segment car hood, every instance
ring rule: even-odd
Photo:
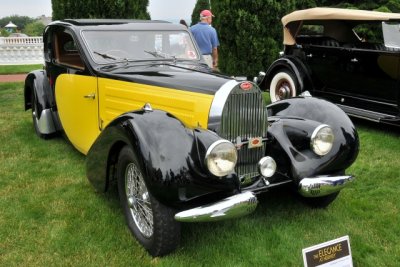
[[[134,64],[136,65],[116,66],[104,67],[98,70],[99,77],[114,79],[163,87],[181,90],[190,91],[208,94],[213,94],[224,84],[233,79],[230,77],[210,72],[209,69],[197,64],[195,65],[177,65],[170,62],[166,63],[160,62],[150,64],[147,63],[142,65]]]

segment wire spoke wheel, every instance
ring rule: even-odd
[[[149,194],[143,180],[143,176],[138,168],[133,162],[127,165],[125,176],[125,190],[126,196],[128,203],[129,208],[133,218],[136,225],[140,231],[144,236],[150,238],[153,234],[153,215],[149,198]]]
[[[153,256],[159,256],[167,254],[175,249],[179,245],[180,237],[180,224],[174,218],[175,210],[162,204],[151,194],[147,185],[148,178],[145,174],[143,166],[139,160],[137,155],[130,146],[127,145],[121,149],[118,158],[117,167],[118,189],[121,203],[128,227],[133,235],[146,250]]]

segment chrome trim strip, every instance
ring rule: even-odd
[[[231,92],[240,82],[239,82],[235,80],[231,80],[226,83],[216,92],[210,109],[209,116],[208,125],[208,129],[213,130],[217,130],[213,128],[217,125],[218,125],[219,127],[221,119],[224,106]]]
[[[299,192],[302,196],[307,197],[319,197],[328,195],[336,192],[342,189],[350,182],[354,180],[354,176],[317,176],[319,177],[304,178],[300,181],[299,186]]]
[[[36,115],[35,118],[35,119],[37,123],[38,129],[41,134],[50,134],[56,132],[55,126],[53,121],[52,112],[50,109],[43,109],[45,110],[42,110],[39,120]]]
[[[257,207],[258,201],[255,195],[251,192],[244,192],[224,199],[218,202],[203,206],[183,211],[175,214],[175,220],[182,222],[210,222],[217,221],[239,217],[252,213],[255,209]]]
[[[327,127],[332,128],[328,125],[326,124],[322,124],[320,125],[314,129],[314,130],[312,134],[310,140],[311,138],[311,142],[310,143],[312,144],[314,139],[316,138],[317,134],[322,128]]]

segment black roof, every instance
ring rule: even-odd
[[[170,22],[159,20],[146,20],[124,19],[65,19],[51,22],[48,26],[55,26],[59,25],[70,26],[78,31],[86,29],[109,30],[187,30],[187,28],[180,24],[175,24]]]
[[[146,20],[126,19],[63,19],[65,20],[60,20],[68,23],[79,26],[100,25],[114,25],[118,24],[137,23],[169,23],[171,22],[156,20]]]

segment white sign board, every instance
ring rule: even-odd
[[[302,250],[303,254],[304,266],[307,267],[353,267],[350,245],[349,236],[345,236],[340,238],[323,243],[307,248]]]

